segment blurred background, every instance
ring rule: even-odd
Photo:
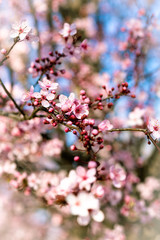
[[[57,79],[61,86],[61,93],[68,94],[72,90],[79,94],[80,89],[85,89],[90,97],[95,97],[100,91],[100,84],[101,80],[108,82],[110,78],[109,86],[122,80],[126,80],[137,96],[136,100],[130,100],[123,98],[119,101],[114,103],[114,113],[107,109],[104,113],[98,113],[94,115],[104,120],[104,116],[111,117],[115,123],[119,118],[123,124],[128,125],[128,113],[134,111],[136,106],[143,108],[150,114],[160,118],[160,29],[160,0],[48,0],[0,0],[0,48],[8,49],[12,42],[10,36],[11,24],[26,18],[41,42],[29,44],[23,41],[14,48],[8,61],[1,69],[0,74],[18,102],[26,89],[28,90],[37,81],[27,72],[30,64],[35,58],[47,56],[48,52],[56,49],[61,50],[63,45],[58,32],[63,26],[63,22],[76,23],[80,39],[87,39],[92,48],[88,56],[84,57],[83,62],[76,60],[63,64],[69,69],[64,76]],[[63,207],[48,207],[33,196],[26,196],[16,190],[8,183],[10,178],[5,177],[0,179],[0,239],[7,240],[61,240],[65,239],[74,240],[97,240],[135,240],[139,239],[150,240],[160,240],[159,220],[153,220],[148,223],[143,218],[144,225],[135,217],[128,219],[116,216],[116,207],[108,207],[104,210],[108,218],[103,224],[93,223],[86,227],[82,227],[78,225],[75,218],[68,215],[68,211]],[[30,168],[37,171],[47,170],[53,172],[62,170],[66,172],[74,166],[72,153],[68,150],[69,146],[76,141],[72,134],[66,136],[60,128],[55,131],[50,130],[40,132],[41,141],[36,144],[40,147],[54,136],[64,142],[59,148],[61,153],[48,155],[35,146],[36,151],[26,150],[26,155],[21,154],[22,149],[26,148],[26,141],[20,146],[14,138],[9,157],[12,155],[12,161],[16,163],[17,168],[23,171],[30,171]],[[160,158],[157,150],[152,146],[148,146],[146,140],[136,134],[133,136],[128,133],[122,133],[117,142],[112,139],[106,140],[107,144],[111,144],[117,155],[120,151],[123,157],[129,162],[127,152],[131,154],[136,163],[134,170],[143,183],[148,175],[160,179]],[[125,29],[130,19],[136,19],[141,17],[144,28],[153,33],[147,42],[139,43],[144,55],[135,59],[134,53],[123,53],[121,43],[125,41],[128,33]],[[3,124],[1,124],[0,149],[0,160],[2,164],[4,159],[4,151]],[[102,234],[107,229],[120,225],[124,227],[116,229],[113,237]],[[112,153],[104,152],[100,156],[103,160],[111,158]],[[11,122],[6,122],[9,135],[15,125]],[[157,214],[160,219],[160,207]],[[35,143],[29,139],[30,144]],[[137,21],[133,24],[136,28]],[[40,88],[36,86],[36,92]],[[0,102],[3,108],[4,102]],[[122,235],[126,232],[126,238]],[[13,148],[18,150],[13,152]]]

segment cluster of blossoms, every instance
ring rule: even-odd
[[[100,185],[96,184],[97,179],[101,178],[101,172],[97,171],[95,162],[89,162],[88,169],[87,171],[83,166],[78,166],[76,170],[71,170],[67,178],[60,174],[58,176],[54,174],[45,173],[37,175],[35,172],[29,175],[25,172],[21,173],[16,170],[16,165],[8,162],[1,167],[1,174],[8,174],[12,180],[9,182],[12,186],[20,190],[23,190],[25,195],[29,195],[33,193],[47,202],[47,204],[52,205],[53,203],[63,205],[67,203],[68,204],[70,213],[78,216],[77,220],[80,225],[87,225],[89,224],[91,216],[95,221],[100,222],[104,220],[104,213],[100,209],[100,199],[102,199],[105,194],[104,188]],[[118,188],[120,188],[122,179],[124,183],[126,175],[120,172],[123,170],[120,168],[115,169],[111,168],[109,172],[108,177],[106,175],[106,181],[113,181],[113,185]]]
[[[44,139],[43,134],[45,133],[45,129],[43,127],[43,122],[39,118],[35,118],[29,121],[18,122],[14,122],[13,120],[5,118],[6,117],[1,117],[1,132],[0,130],[1,135],[0,140],[1,140],[0,145],[0,153],[2,162],[9,161],[13,162],[17,161],[17,164],[23,165],[23,162],[35,164],[38,162],[44,165],[47,163],[47,159],[52,158],[58,158],[63,148],[63,142],[57,138],[50,139],[46,140]],[[43,162],[44,160],[45,158],[45,162]]]
[[[91,74],[92,70],[87,63],[88,59],[94,62],[103,52],[103,42],[100,49],[94,51],[85,38],[81,43],[77,34],[76,25],[65,23],[62,30],[58,31],[58,36],[62,37],[63,47],[62,51],[49,52],[46,57],[39,57],[31,64],[28,70],[36,80],[37,88],[31,86],[30,90],[24,93],[22,98],[17,104],[4,87],[0,95],[0,102],[2,113],[0,128],[0,154],[2,161],[0,165],[0,173],[1,177],[7,178],[12,187],[22,192],[27,196],[35,196],[44,204],[55,207],[57,211],[63,212],[77,216],[78,225],[87,226],[93,220],[99,224],[106,219],[114,223],[123,217],[133,220],[139,220],[143,223],[148,222],[153,218],[160,219],[160,197],[158,193],[160,186],[160,180],[148,176],[142,184],[143,179],[139,173],[143,167],[143,156],[137,157],[138,153],[132,155],[130,150],[126,146],[125,140],[119,137],[116,144],[117,133],[121,131],[134,131],[141,132],[140,138],[145,136],[157,146],[157,141],[160,137],[160,124],[156,119],[148,117],[147,110],[140,105],[131,104],[127,121],[122,123],[110,114],[114,109],[117,100],[124,96],[133,100],[136,96],[130,87],[126,72],[118,71],[114,73],[114,77],[110,78],[109,74]],[[126,41],[120,43],[120,50],[126,53],[121,63],[123,71],[131,66],[130,57],[133,53],[136,64],[144,56],[143,47],[143,41],[147,39],[147,45],[151,40],[150,30],[145,28],[140,19],[131,19],[127,24],[128,37]],[[26,40],[35,41],[39,38],[35,37],[25,21],[13,26],[12,36],[14,43]],[[63,76],[70,80],[73,78],[73,84],[78,83],[78,89],[79,97],[69,89],[69,94],[62,94],[58,80]],[[113,229],[106,229],[104,239],[125,240],[123,228],[116,224]],[[71,132],[78,140],[69,146],[57,137]],[[66,158],[68,153],[69,167],[67,171],[61,159]],[[66,70],[66,62],[69,57],[71,67],[70,74]],[[7,116],[20,121],[16,122],[5,117]],[[57,136],[54,139],[52,134],[57,131]],[[138,74],[138,65],[133,66]],[[117,83],[117,87],[113,87],[113,82]],[[8,52],[0,51],[7,56]],[[62,165],[65,170],[59,171]],[[40,91],[34,91],[40,86]],[[129,145],[133,145],[132,138]],[[91,89],[87,89],[92,84]],[[157,199],[154,198],[157,193]]]
[[[125,236],[123,227],[119,225],[117,225],[113,228],[115,229],[110,230],[112,229],[106,229],[105,233],[105,237],[102,239],[115,240],[125,240],[126,238]]]
[[[153,218],[159,218],[160,217],[158,213],[160,208],[159,199],[152,201],[151,195],[146,196],[142,196],[143,200],[139,200],[129,194],[132,189],[128,189],[128,180],[131,184],[131,179],[126,174],[123,168],[118,165],[115,167],[111,165],[108,172],[108,166],[105,171],[103,166],[99,166],[98,168],[95,162],[90,161],[87,169],[79,165],[75,170],[71,170],[66,177],[62,171],[57,174],[49,173],[45,172],[37,174],[37,173],[28,174],[25,172],[21,173],[16,170],[16,164],[12,163],[8,161],[1,166],[1,175],[10,177],[10,184],[19,191],[23,191],[26,196],[33,194],[49,205],[61,205],[64,209],[67,203],[68,208],[66,210],[68,214],[76,215],[78,223],[83,226],[88,224],[92,219],[97,222],[102,222],[105,218],[109,218],[100,209],[100,204],[110,202],[111,206],[114,207],[121,204],[121,208],[119,214],[131,219],[139,219],[143,222],[148,222]],[[150,186],[150,191],[152,195],[155,190],[158,191],[160,188],[160,183],[158,179],[152,178],[148,178],[146,184],[148,185],[138,184],[137,188],[141,195],[144,188]],[[101,183],[97,184],[97,180],[104,181]],[[122,193],[123,188],[126,190]],[[157,186],[153,185],[154,182]]]
[[[71,27],[68,23],[64,23],[64,27],[60,32],[60,34],[64,37],[65,41],[65,47],[64,47],[62,52],[57,51],[53,52],[49,52],[48,56],[43,58],[37,58],[34,63],[33,61],[29,69],[29,73],[31,73],[34,78],[41,75],[45,74],[48,80],[54,76],[58,77],[65,73],[65,69],[59,69],[62,62],[61,63],[62,58],[70,57],[74,57],[79,58],[83,53],[87,51],[88,46],[87,44],[87,40],[82,41],[80,45],[81,46],[76,46],[76,44],[78,40],[73,38],[75,37],[74,36],[77,32],[75,24],[72,24]]]
[[[129,50],[131,52],[135,53],[137,57],[144,53],[143,50],[143,41],[145,40],[147,45],[151,43],[153,39],[152,38],[151,31],[153,27],[154,23],[151,19],[151,21],[147,27],[141,18],[141,15],[139,19],[135,18],[131,19],[126,22],[126,27],[124,28],[122,28],[122,32],[123,32],[127,31],[128,35],[128,36],[126,40],[127,41],[121,42],[120,41],[119,48],[121,51],[125,51]]]

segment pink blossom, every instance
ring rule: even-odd
[[[159,139],[160,137],[160,125],[158,120],[152,118],[151,120],[150,118],[148,125],[147,124],[148,129],[152,134],[152,135],[154,138]]]
[[[34,92],[32,96],[33,97],[39,99],[41,99],[42,96],[41,95],[39,92]]]
[[[91,184],[95,182],[96,180],[96,169],[94,168],[90,168],[92,169],[87,170],[83,167],[79,166],[79,168],[78,166],[76,170],[77,176],[77,181],[79,184],[79,188],[82,189],[80,190],[85,189],[89,191],[91,187]]]
[[[28,182],[28,186],[33,189],[36,190],[38,189],[38,185],[40,184],[40,181],[37,176],[33,173],[29,176],[28,176],[27,180]]]
[[[135,18],[131,19],[126,23],[128,24],[126,24],[129,30],[131,30],[135,38],[140,37],[142,38],[144,36],[144,32],[143,28],[142,21],[138,19],[133,19]]]
[[[31,27],[28,27],[28,25],[26,21],[22,21],[22,22],[15,24],[12,25],[12,29],[13,29],[11,32],[10,37],[13,38],[19,37],[20,40],[24,40],[28,34],[31,30]]]
[[[46,99],[49,101],[53,100],[55,98],[55,94],[51,93],[49,93],[46,95]]]
[[[127,49],[128,45],[128,43],[126,42],[120,42],[119,45],[119,50],[121,51],[125,51]]]
[[[71,25],[67,23],[64,23],[64,25],[63,29],[59,32],[63,37],[67,37],[75,35],[77,32],[75,23],[71,24]]]
[[[111,192],[110,190],[110,193],[108,197],[109,200],[111,205],[114,206],[115,206],[121,201],[122,197],[122,192],[119,190],[115,190],[117,191],[112,190]]]
[[[72,107],[73,112],[78,119],[81,119],[84,115],[87,116],[88,116],[89,113],[88,106],[87,104],[80,104],[76,105],[77,104],[73,105],[73,109]]]
[[[75,196],[74,194],[69,194],[66,199],[68,204],[69,204],[71,212],[73,215],[86,216],[88,216],[88,208],[86,203],[87,203],[86,199],[88,198],[88,194],[84,192],[81,192],[77,195],[79,196]],[[97,205],[97,202],[96,203]]]
[[[94,191],[96,197],[98,198],[102,198],[104,196],[105,192],[104,188],[100,185],[96,187]]]
[[[113,229],[106,229],[106,234],[104,239],[107,240],[125,240],[126,238],[125,236],[123,227],[119,225],[115,225]]]
[[[29,31],[25,38],[26,41],[33,42],[38,42],[39,40],[38,36],[34,35],[32,31],[33,30]]]
[[[154,197],[154,191],[159,191],[160,187],[160,181],[157,179],[153,177],[147,177],[144,183],[140,183],[137,185],[137,189],[140,194],[141,198],[147,200],[151,201]]]
[[[50,104],[47,100],[42,100],[41,104],[42,104],[43,107],[47,108],[51,105]]]
[[[143,125],[144,122],[142,118],[144,117],[145,111],[144,109],[139,109],[141,108],[136,107],[133,111],[129,113],[129,117],[128,124],[130,126],[137,126],[135,125],[139,126]]]
[[[78,216],[77,220],[80,225],[88,225],[91,216],[95,221],[100,222],[101,222],[104,220],[104,216],[103,212],[99,210],[99,202],[91,193],[81,192],[76,196],[72,194],[69,194],[66,199],[68,204],[69,204],[71,213],[74,215],[78,215]]]
[[[2,172],[9,174],[14,174],[16,171],[16,164],[11,162],[9,160],[5,162],[2,168]]]
[[[48,141],[42,145],[43,150],[43,154],[46,156],[52,157],[59,156],[62,150],[63,144],[63,142],[57,138],[53,138],[53,139]]]
[[[59,103],[56,104],[56,106],[60,107],[60,108],[64,106],[66,103],[68,107],[69,110],[71,108],[75,100],[75,94],[73,93],[71,93],[67,99],[67,96],[66,96],[62,94],[59,96]]]
[[[34,92],[34,88],[35,87],[31,86],[30,91],[24,94],[22,98],[22,101],[26,101],[30,100],[33,96]]]
[[[7,52],[7,50],[3,48],[3,49],[0,50],[1,54],[5,55]]]
[[[18,137],[21,136],[21,132],[19,128],[18,127],[14,127],[11,132],[12,136]]]
[[[70,57],[74,57],[78,59],[80,59],[81,55],[81,51],[80,47],[74,47],[73,43],[67,42],[67,43],[64,49],[63,48],[63,52],[66,56]]]
[[[156,200],[150,204],[149,209],[148,207],[148,212],[149,216],[152,216],[150,217],[160,219],[160,200],[158,199]]]
[[[45,79],[44,77],[42,81],[38,81],[38,82],[40,86],[43,90],[51,90],[49,91],[56,90],[57,89],[59,84],[51,81],[52,80],[48,80],[45,76]]]
[[[60,183],[59,185],[56,189],[56,193],[60,195],[66,196],[71,193],[72,193],[75,188],[76,190],[77,185],[78,187],[77,179],[77,175],[75,171],[73,170],[72,169],[69,173],[68,177],[63,178]]]
[[[86,39],[84,40],[83,41],[80,46],[81,50],[85,52],[88,50],[88,43]]]
[[[114,127],[113,126],[110,122],[109,120],[105,120],[103,121],[98,125],[99,131],[105,131],[110,130]]]
[[[121,61],[122,68],[125,70],[129,68],[131,66],[132,62],[130,58],[128,57],[124,59]]]
[[[126,174],[124,170],[121,166],[117,164],[118,165],[112,166],[110,167],[109,172],[109,176],[112,181],[112,182],[114,186],[114,187],[119,188],[121,188],[124,184],[124,182],[126,178]]]

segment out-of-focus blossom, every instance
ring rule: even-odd
[[[28,182],[28,186],[35,190],[39,189],[38,188],[39,183],[40,185],[40,181],[34,173],[33,173],[27,178]]]
[[[126,178],[126,174],[124,169],[119,165],[114,165],[116,166],[111,166],[109,170],[109,176],[112,181],[113,185],[117,188],[121,188],[124,184],[124,182]]]
[[[160,200],[158,199],[156,200],[152,203],[150,205],[148,209],[148,212],[151,217],[154,218],[160,219]]]
[[[91,187],[91,184],[95,182],[96,180],[96,169],[94,168],[90,168],[92,169],[87,170],[84,168],[80,166],[79,167],[78,166],[76,170],[77,176],[77,180],[79,184],[79,188],[82,190],[83,189],[85,189],[89,191]]]
[[[133,19],[135,18],[131,19],[126,23],[126,24],[129,30],[132,31],[133,34],[135,38],[140,37],[142,38],[144,36],[144,32],[143,28],[142,21],[138,19]]]
[[[71,213],[74,215],[78,215],[78,216],[77,220],[80,225],[88,225],[91,216],[95,221],[100,222],[102,222],[104,219],[104,215],[99,209],[99,202],[91,193],[81,192],[77,195],[79,196],[72,195],[74,194],[69,194],[67,197],[67,203],[69,204]]]
[[[61,152],[63,146],[63,142],[57,138],[53,138],[55,139],[50,140],[43,144],[43,152],[45,156],[53,157],[54,156],[59,156]]]
[[[85,52],[88,50],[88,43],[86,39],[84,40],[83,41],[80,46],[81,50]]]
[[[147,124],[148,129],[152,134],[153,137],[157,139],[159,139],[160,137],[160,124],[158,120],[152,118],[151,120],[150,118],[148,125]]]
[[[75,23],[71,24],[71,25],[67,23],[64,23],[64,27],[63,28],[59,33],[64,37],[74,36],[77,32]]]
[[[31,86],[30,91],[25,93],[23,96],[22,100],[24,101],[28,101],[29,100],[33,97],[34,92],[34,88],[35,87]]]
[[[159,191],[160,187],[160,181],[157,179],[153,177],[147,177],[145,181],[145,183],[140,183],[137,185],[137,189],[139,192],[142,199],[149,200],[149,201],[153,199],[154,197],[154,191]]]
[[[133,111],[129,113],[129,117],[128,124],[130,126],[142,126],[144,122],[142,118],[144,117],[145,111],[144,109],[139,109],[141,108],[136,107]]]
[[[126,238],[125,236],[123,227],[119,225],[115,225],[114,228],[115,229],[106,229],[105,237],[104,240],[125,240]]]
[[[32,31],[31,29],[30,33],[29,31],[25,38],[26,41],[33,42],[38,42],[39,40],[38,36],[35,35]]]
[[[101,122],[98,126],[99,131],[103,131],[101,132],[105,131],[110,130],[114,127],[113,126],[110,122],[109,120],[105,120]]]

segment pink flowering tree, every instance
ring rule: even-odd
[[[14,0],[2,1],[0,3],[1,8],[0,51],[0,166],[0,204],[1,214],[0,235],[5,239],[26,240],[41,239],[39,240],[51,239],[120,240],[133,239],[131,233],[136,230],[138,239],[148,239],[145,230],[151,223],[157,225],[160,218],[160,192],[159,164],[160,148],[159,144],[160,134],[159,100],[160,94],[159,69],[157,62],[159,58],[159,24],[158,19],[147,11],[147,7],[135,9],[130,17],[123,14],[128,7],[135,7],[130,2],[120,5],[117,1],[116,10],[113,1],[105,1],[33,0],[18,1]],[[156,0],[152,5],[157,6]]]

